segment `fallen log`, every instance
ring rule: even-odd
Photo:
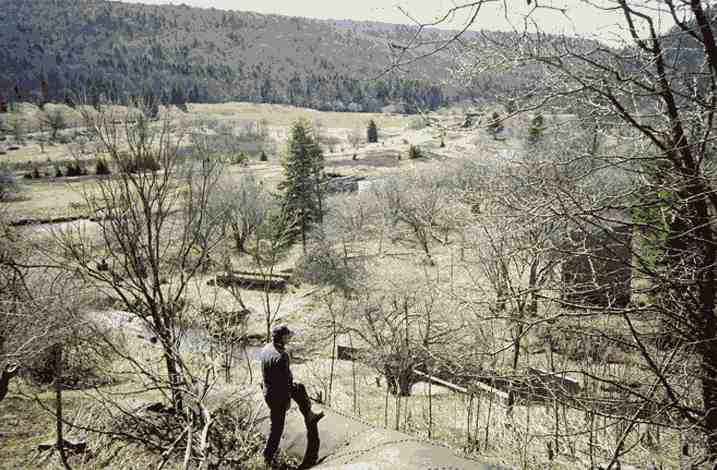
[[[239,276],[245,276],[262,278],[265,277],[285,279],[288,282],[291,278],[291,274],[284,274],[280,272],[273,272],[270,274],[258,272],[233,270],[235,271],[231,271],[231,274]]]
[[[278,291],[282,292],[285,291],[288,283],[288,278],[275,276],[267,277],[256,277],[244,275],[231,274],[227,275],[220,275],[213,279],[207,281],[207,285],[217,285],[221,287],[225,287],[234,286],[246,289],[259,290]]]
[[[468,389],[462,387],[441,379],[414,369],[413,373],[420,377],[422,377],[433,383],[443,386],[457,392],[466,394],[469,393]]]

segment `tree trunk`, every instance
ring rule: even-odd
[[[703,405],[705,410],[704,425],[710,461],[714,464],[717,460],[717,350],[715,350],[714,331],[713,320],[709,320],[705,323],[711,323],[706,332],[706,336],[711,336],[706,343],[703,344],[704,351],[702,355],[702,385]]]
[[[508,283],[509,275],[507,267],[503,261],[501,260],[498,267],[497,279],[496,294],[497,294],[496,309],[499,312],[505,311],[509,289]]]
[[[412,368],[401,370],[398,376],[398,388],[399,396],[404,397],[410,396],[411,390],[413,383],[413,377]]]
[[[62,400],[62,379],[63,357],[63,349],[61,344],[56,344],[54,347],[55,377],[54,381],[55,395],[56,437],[56,448],[60,456],[61,461],[65,469],[71,470],[67,458],[64,447],[65,443],[63,435],[63,423]]]
[[[19,366],[13,365],[7,365],[0,375],[0,401],[1,403],[7,394],[10,380],[16,375]]]
[[[390,367],[387,363],[384,367],[384,376],[386,381],[387,389],[390,394],[395,395],[398,393],[398,388],[397,384],[396,379]]]
[[[225,380],[226,384],[232,384],[231,368],[233,364],[234,350],[234,343],[225,348],[224,355]]]
[[[335,365],[336,355],[336,338],[337,334],[336,329],[336,323],[334,318],[332,318],[332,352],[331,359],[329,380],[328,391],[326,399],[327,405],[331,407],[331,401],[333,385],[333,381]]]
[[[239,233],[238,226],[233,229],[234,233],[234,237],[235,247],[237,251],[238,254],[246,253],[245,245],[246,243],[246,238]]]
[[[306,252],[306,217],[304,209],[302,209],[301,214],[301,233],[302,245],[303,253],[305,256]]]
[[[538,297],[537,293],[538,283],[538,269],[540,261],[539,259],[535,259],[531,264],[530,268],[529,279],[529,283],[528,285],[530,293],[530,299],[528,305],[528,313],[530,317],[535,317],[538,312]]]
[[[165,350],[164,355],[171,395],[172,403],[175,413],[181,413],[183,410],[182,387],[182,383],[177,364],[177,360],[170,351]]]

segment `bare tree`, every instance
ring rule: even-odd
[[[351,304],[343,327],[344,331],[355,335],[369,348],[366,354],[367,359],[379,373],[385,377],[389,392],[395,395],[409,396],[413,384],[418,380],[413,370],[418,368],[427,369],[427,365],[440,356],[439,351],[446,351],[445,345],[456,339],[451,337],[457,326],[445,318],[433,314],[438,307],[438,294],[429,286],[421,286],[420,290],[402,285],[397,281],[381,286],[375,285],[363,291],[367,292],[346,300]]]
[[[397,231],[402,224],[408,227],[413,237],[426,255],[426,262],[432,263],[430,246],[436,242],[446,244],[448,232],[453,229],[461,218],[456,215],[465,209],[456,201],[452,201],[452,189],[448,187],[440,174],[426,175],[416,173],[411,175],[394,176],[372,188],[392,226],[390,230]],[[398,233],[391,233],[392,240],[398,238]]]
[[[642,377],[640,386],[629,388],[602,373],[589,379],[621,387],[622,397],[643,404],[638,409],[663,410],[646,416],[640,412],[623,419],[624,427],[609,457],[611,469],[628,452],[626,441],[640,419],[656,424],[668,419],[683,430],[700,429],[704,440],[704,459],[711,467],[717,459],[717,333],[715,271],[717,256],[714,215],[717,211],[713,173],[714,93],[717,74],[717,51],[711,9],[705,2],[663,0],[646,4],[618,0],[599,3],[579,2],[582,12],[611,13],[622,24],[625,40],[618,46],[543,33],[537,12],[570,16],[571,9],[560,11],[536,1],[514,35],[483,35],[480,41],[456,40],[456,35],[433,45],[431,54],[454,46],[459,57],[456,72],[468,82],[477,70],[488,70],[509,63],[530,69],[535,80],[515,114],[540,109],[545,114],[567,109],[573,110],[572,127],[580,127],[579,117],[594,124],[616,144],[596,152],[567,152],[559,165],[573,167],[570,180],[557,170],[551,178],[542,178],[542,189],[530,184],[543,201],[543,206],[568,227],[565,237],[581,232],[576,243],[560,245],[564,255],[593,261],[608,258],[612,266],[619,265],[644,283],[631,292],[633,299],[639,298],[640,308],[610,301],[603,305],[578,302],[592,315],[621,320],[647,374]],[[469,13],[468,26],[479,19],[482,6],[490,2],[480,1],[454,6],[452,13],[463,10]],[[608,245],[623,248],[592,253],[589,239],[598,233]],[[417,38],[402,51],[399,63],[417,60],[411,53],[422,40]],[[604,289],[610,280],[596,272],[587,277],[596,289]],[[628,185],[616,184],[605,169],[614,169]],[[563,296],[560,306],[575,309],[575,302]],[[675,366],[679,363],[689,368],[696,382]],[[676,25],[668,30],[659,30],[664,19]],[[659,332],[647,319],[659,318]],[[625,340],[606,334],[615,345]],[[503,4],[510,14],[515,6]],[[617,235],[634,232],[634,238]]]
[[[64,129],[67,125],[65,114],[63,110],[57,107],[53,107],[49,109],[45,108],[42,112],[39,119],[43,126],[47,126],[50,130],[50,139],[55,142],[58,132]]]
[[[227,384],[232,383],[232,369],[235,359],[237,350],[242,347],[246,356],[247,326],[247,322],[250,311],[246,309],[232,310],[227,311],[215,306],[208,306],[200,310],[203,325],[212,341],[212,349],[217,349],[220,356],[221,364],[224,371],[224,379]],[[249,370],[251,371],[251,364],[248,363]]]
[[[137,161],[151,159],[161,165],[158,171],[120,172],[115,179],[98,179],[94,191],[85,193],[85,202],[92,211],[103,214],[97,241],[79,226],[56,232],[57,243],[62,249],[60,255],[64,264],[103,291],[114,296],[156,336],[161,344],[167,377],[150,376],[160,391],[169,391],[169,398],[176,412],[183,410],[184,396],[190,387],[184,375],[186,367],[180,354],[182,319],[186,311],[185,295],[192,278],[203,269],[212,249],[219,241],[220,219],[208,220],[211,193],[221,173],[221,166],[211,161],[182,161],[178,151],[184,134],[168,114],[155,128],[141,113],[118,124],[107,112],[84,109],[84,118],[117,168],[127,168],[128,160]]]
[[[354,129],[348,133],[347,139],[352,148],[358,150],[360,146],[364,139],[363,132],[359,129]]]
[[[56,343],[64,340],[74,323],[74,317],[69,306],[74,302],[65,289],[71,289],[71,285],[66,277],[52,265],[33,256],[35,252],[29,240],[34,237],[19,232],[8,224],[7,215],[0,204],[0,363],[3,367],[2,385],[6,388],[10,379],[31,361]]]
[[[222,181],[219,186],[224,207],[226,220],[236,250],[239,254],[247,253],[247,244],[258,228],[264,224],[268,216],[271,203],[269,195],[253,174],[242,174],[238,181]]]

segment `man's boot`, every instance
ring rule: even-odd
[[[325,416],[324,412],[314,413],[313,411],[309,410],[308,411],[304,416],[306,425],[311,425],[317,422]]]

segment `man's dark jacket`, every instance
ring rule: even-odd
[[[278,342],[273,342],[264,346],[260,354],[260,358],[262,366],[264,396],[268,403],[275,404],[288,403],[291,398],[291,391],[293,382],[293,378],[290,368],[290,364],[289,357],[283,345]]]

